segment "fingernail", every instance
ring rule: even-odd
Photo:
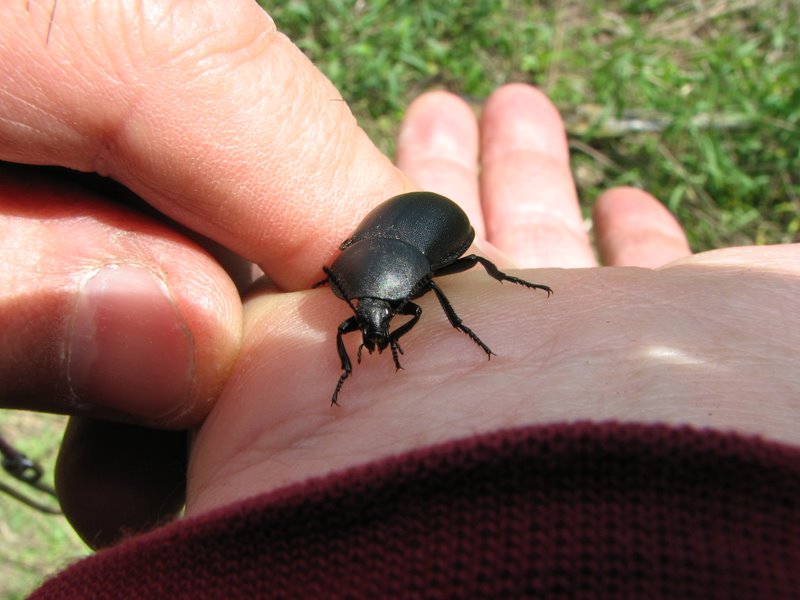
[[[146,268],[128,265],[110,265],[100,269],[84,282],[77,300],[68,352],[68,370],[72,391],[80,405],[109,409],[150,419],[157,419],[179,410],[189,392],[194,370],[194,343],[189,330],[168,292],[165,282]]]

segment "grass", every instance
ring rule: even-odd
[[[57,571],[70,561],[87,554],[88,550],[63,517],[43,514],[17,502],[4,494],[0,493],[0,599],[14,600],[23,598],[47,576]],[[52,471],[65,423],[65,417],[50,415],[38,415],[16,411],[0,411],[0,435],[28,457],[39,462],[45,469],[45,479],[52,486]],[[0,481],[20,491],[29,491],[0,469]],[[28,494],[51,505],[46,496]]]
[[[701,2],[654,0],[593,0],[532,3],[513,0],[392,0],[285,0],[263,2],[279,27],[295,41],[340,89],[364,128],[384,151],[391,155],[398,124],[409,101],[428,88],[446,88],[469,99],[477,107],[500,83],[525,81],[541,87],[563,111],[569,134],[578,189],[587,210],[602,189],[627,183],[648,189],[674,212],[686,228],[694,250],[742,244],[798,241],[800,226],[800,32],[800,8],[795,0],[708,0]],[[42,516],[0,495],[0,598],[18,598],[69,559],[87,552],[61,518]],[[0,428],[30,455],[52,466],[63,420],[0,411]],[[656,131],[640,131],[642,122]]]

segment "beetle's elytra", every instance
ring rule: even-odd
[[[433,290],[452,326],[466,334],[491,357],[492,352],[471,329],[464,325],[433,278],[465,271],[480,263],[491,277],[499,281],[507,281],[551,294],[553,289],[545,285],[533,283],[502,273],[490,260],[473,254],[462,256],[474,239],[474,231],[464,211],[449,198],[430,192],[412,192],[393,197],[379,205],[366,216],[351,236],[340,245],[341,253],[329,268],[323,267],[326,278],[314,286],[329,283],[335,295],[347,302],[355,314],[339,325],[336,339],[337,349],[343,370],[332,397],[332,404],[336,404],[342,385],[352,371],[352,365],[343,342],[343,335],[360,330],[363,338],[357,356],[360,364],[362,348],[366,347],[370,353],[390,347],[396,368],[401,369],[398,356],[403,353],[397,340],[414,327],[421,315],[421,308],[412,301]],[[411,316],[409,320],[390,332],[389,328],[392,318],[397,314]]]

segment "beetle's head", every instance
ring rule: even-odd
[[[362,333],[363,346],[371,353],[377,348],[380,353],[391,343],[389,331],[389,324],[395,313],[388,301],[375,298],[362,298],[355,307],[355,315]]]

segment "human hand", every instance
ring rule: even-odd
[[[83,418],[72,421],[60,456],[57,486],[64,510],[84,537],[96,544],[108,541],[96,533],[121,523],[133,530],[181,502],[183,438],[151,429],[111,424],[98,418],[151,427],[181,429],[198,425],[212,407],[240,350],[241,304],[233,279],[195,239],[200,236],[262,267],[286,291],[309,287],[364,206],[413,187],[361,132],[336,90],[273,25],[257,4],[244,0],[224,3],[112,2],[5,3],[0,11],[0,160],[31,165],[54,165],[111,176],[152,206],[148,212],[133,210],[127,190],[63,171],[5,164],[0,171],[0,336],[0,407],[66,412]]]
[[[661,204],[642,191],[614,189],[600,197],[594,211],[594,234],[603,262],[615,268],[597,268],[583,225],[569,168],[565,134],[557,112],[541,94],[526,86],[512,85],[500,89],[487,101],[479,126],[466,105],[448,93],[425,94],[410,106],[398,142],[398,164],[423,187],[456,198],[470,214],[474,227],[518,266],[538,268],[517,274],[555,289],[551,298],[511,285],[502,286],[479,270],[438,280],[461,318],[498,353],[489,362],[470,339],[452,329],[431,295],[420,299],[424,317],[404,339],[403,371],[396,373],[390,356],[367,356],[346,382],[336,408],[328,403],[340,369],[334,341],[337,324],[349,315],[347,306],[326,289],[288,294],[265,293],[251,297],[245,304],[245,335],[241,356],[223,393],[194,440],[188,480],[187,514],[192,515],[289,484],[416,448],[508,427],[581,420],[685,424],[758,435],[798,444],[800,373],[796,367],[800,345],[800,246],[732,248],[691,256],[682,230]]]

